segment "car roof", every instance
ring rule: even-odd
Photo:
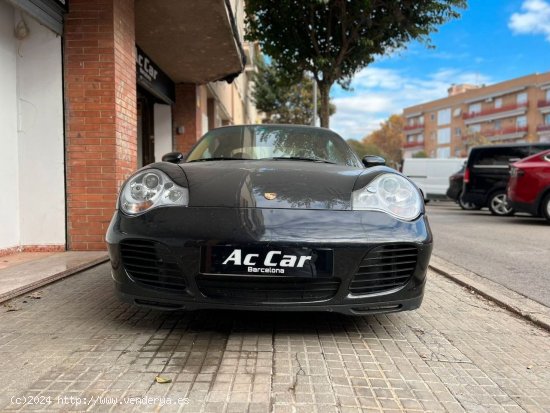
[[[319,130],[328,131],[337,134],[334,130],[327,128],[315,126],[299,124],[287,124],[265,123],[261,123],[257,124],[250,124],[228,125],[222,126],[211,129],[212,130],[218,129],[235,128],[251,127],[286,128],[299,128]]]
[[[550,142],[546,143],[542,142],[524,142],[522,143],[500,144],[481,145],[479,146],[472,147],[471,150],[483,149],[498,148],[510,148],[530,146],[535,147],[539,146],[544,147],[550,147]]]

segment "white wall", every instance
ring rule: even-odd
[[[61,39],[28,16],[23,15],[29,29],[29,36],[23,40],[16,40],[13,34],[14,27],[21,17],[20,12],[5,2],[0,1],[0,72],[2,76],[0,83],[0,175],[2,179],[2,194],[0,198],[0,249],[24,245],[65,245],[65,206],[62,86]]]
[[[17,65],[17,81],[19,114],[18,131],[19,144],[20,226],[20,244],[25,245],[56,244],[65,245],[65,207],[64,162],[62,74],[61,38],[31,18],[24,17],[30,31],[28,38],[18,42]],[[21,14],[16,12],[16,22]]]
[[[16,70],[16,49],[13,36],[14,8],[5,2],[0,1],[0,73],[2,77],[0,84],[0,176],[2,176],[2,193],[0,197],[0,250],[18,245],[19,237],[18,195],[17,119]]]
[[[162,159],[162,156],[167,153],[173,151],[172,138],[172,123],[171,106],[169,105],[154,103],[154,143],[155,161],[159,163]]]

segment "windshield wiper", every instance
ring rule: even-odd
[[[292,156],[290,157],[280,157],[262,158],[262,160],[292,160],[303,161],[316,162],[321,163],[336,164],[336,162],[334,162],[327,160],[319,158],[300,157],[298,156]]]
[[[253,160],[249,158],[241,158],[221,157],[213,157],[211,158],[202,158],[188,161],[188,163],[195,162],[218,161],[219,160]]]

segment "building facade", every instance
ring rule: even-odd
[[[254,54],[259,52],[257,46],[243,41],[244,3],[238,0],[169,1],[119,0],[0,0],[0,70],[3,76],[0,86],[0,172],[4,178],[4,196],[0,197],[0,256],[19,251],[105,250],[104,237],[112,215],[120,184],[139,167],[160,160],[163,154],[175,150],[186,152],[209,129],[223,125],[257,122],[257,116],[251,97]]]
[[[412,157],[416,153],[423,151],[430,157],[445,158],[466,156],[470,147],[481,144],[522,142],[527,141],[550,142],[550,72],[540,74],[535,74],[488,86],[464,85],[454,85],[449,88],[447,97],[407,108],[402,111],[405,119],[403,153],[404,158]]]

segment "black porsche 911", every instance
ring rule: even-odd
[[[382,158],[366,156],[362,163],[342,138],[330,130],[306,126],[246,125],[224,127],[212,130],[202,137],[186,157],[178,153],[166,154],[163,160],[140,169],[123,184],[107,237],[113,276],[118,294],[123,300],[137,305],[169,310],[226,309],[303,311],[331,311],[356,315],[417,309],[421,304],[432,245],[432,238],[420,192],[414,184],[398,172],[385,166]]]

